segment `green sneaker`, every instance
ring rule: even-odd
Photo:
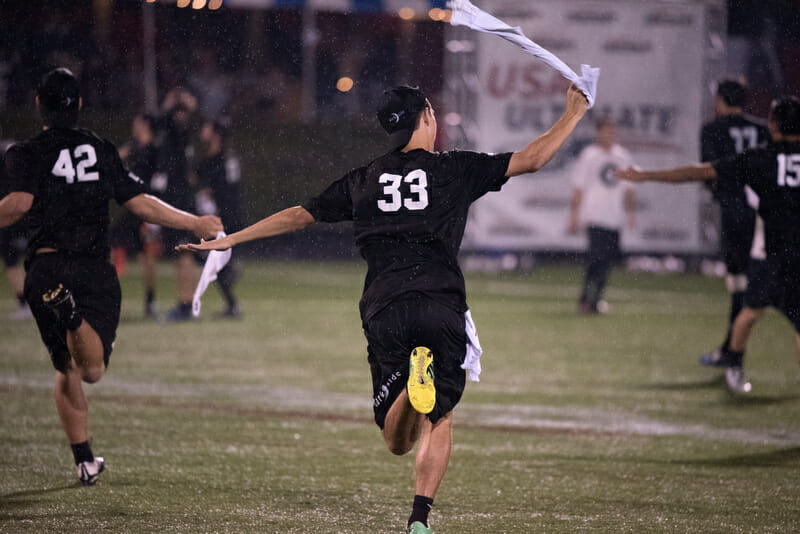
[[[418,521],[411,524],[408,529],[407,534],[432,534],[432,530],[424,525],[424,524]]]
[[[436,400],[436,392],[434,383],[433,356],[428,348],[424,347],[417,347],[412,352],[410,357],[409,372],[409,377],[407,385],[408,396],[413,408],[418,412],[424,414],[428,414],[433,410]]]

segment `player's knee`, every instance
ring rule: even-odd
[[[398,456],[402,456],[406,454],[412,450],[414,443],[387,443],[388,448],[391,453]]]
[[[408,439],[391,436],[384,434],[384,440],[390,452],[395,455],[400,456],[404,455],[411,451],[414,445],[414,441]]]
[[[97,382],[104,376],[105,370],[105,366],[102,364],[98,365],[92,365],[86,366],[81,368],[81,377],[84,382],[92,384]]]

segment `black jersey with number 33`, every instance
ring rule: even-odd
[[[467,311],[464,280],[457,261],[457,255],[465,228],[469,206],[488,191],[499,190],[507,180],[506,174],[511,153],[493,155],[464,151],[434,153],[423,150],[413,150],[406,153],[399,151],[391,152],[358,169],[353,170],[303,206],[317,221],[332,222],[352,220],[356,245],[369,266],[360,307],[362,320],[368,320],[390,302],[405,293],[420,292],[457,311]]]
[[[748,150],[734,157],[716,161],[713,165],[721,181],[731,180],[742,185],[749,185],[759,197],[759,214],[765,223],[765,237],[768,259],[781,269],[783,276],[794,277],[793,284],[797,285],[800,273],[793,270],[800,268],[800,143],[773,143],[765,148]]]
[[[109,253],[108,235],[109,217],[109,202],[112,198],[121,204],[148,190],[140,179],[126,170],[114,145],[87,130],[55,128],[44,131],[29,141],[12,146],[5,155],[10,192],[27,192],[35,197],[29,214],[32,233],[28,247],[29,255],[42,247],[94,257],[107,257]]]

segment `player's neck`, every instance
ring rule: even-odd
[[[740,107],[736,107],[720,106],[717,110],[717,117],[728,117],[742,115],[744,110]]]
[[[435,142],[435,130],[432,131],[428,128],[418,127],[420,128],[415,129],[409,141],[402,150],[404,152],[408,152],[412,150],[421,149],[430,152],[434,152]]]

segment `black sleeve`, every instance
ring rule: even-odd
[[[753,151],[749,150],[739,154],[726,158],[716,160],[711,163],[717,174],[717,180],[721,182],[736,183],[743,185],[750,185],[757,177],[757,173],[751,172]]]
[[[5,155],[6,193],[17,192],[25,192],[36,196],[39,188],[38,178],[39,174],[36,170],[35,158],[32,158],[29,150],[24,145],[14,145],[8,149]]]
[[[719,159],[715,133],[714,132],[710,125],[706,125],[701,129],[700,148],[700,162],[712,162]]]
[[[499,191],[509,178],[506,174],[512,154],[511,152],[497,155],[467,151],[453,151],[452,155],[456,163],[458,175],[464,179],[471,192],[471,197],[473,201],[490,191]]]
[[[319,195],[310,199],[302,205],[314,218],[316,221],[325,222],[337,222],[353,220],[353,207],[350,192],[350,179],[360,172],[363,172],[363,168],[352,171],[340,179],[332,183]]]
[[[113,144],[106,142],[104,147],[109,154],[109,164],[113,187],[113,192],[114,198],[119,205],[123,204],[134,197],[140,194],[149,192],[149,189],[140,178],[126,168]]]

